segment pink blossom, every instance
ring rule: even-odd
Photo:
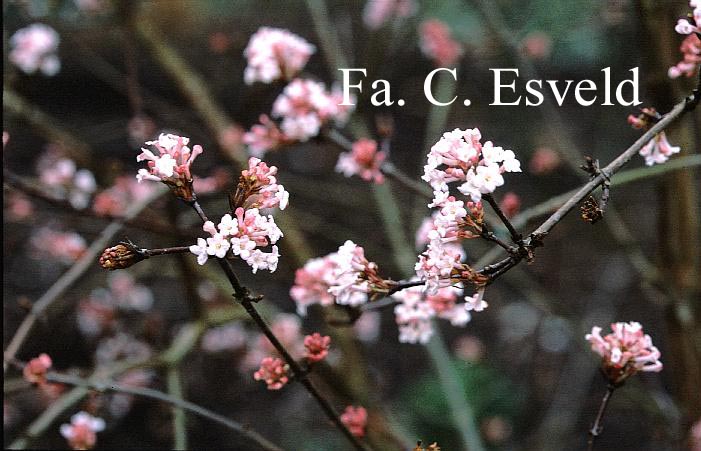
[[[471,316],[464,306],[456,304],[460,290],[454,287],[446,287],[438,290],[434,295],[426,294],[426,301],[431,307],[439,318],[449,320],[453,326],[464,326],[470,321]]]
[[[539,147],[533,154],[529,163],[529,168],[530,172],[536,175],[542,175],[550,173],[560,165],[560,158],[557,152],[547,147]]]
[[[478,312],[483,311],[487,306],[488,308],[488,303],[483,299],[485,288],[480,288],[474,295],[465,297],[465,307],[467,311],[474,311]]]
[[[193,193],[191,192],[192,176],[190,167],[196,157],[204,151],[200,145],[195,145],[191,150],[188,146],[189,138],[171,134],[161,133],[156,141],[147,141],[146,145],[153,146],[158,152],[157,154],[145,148],[141,148],[142,153],[137,156],[137,162],[147,161],[148,169],[139,169],[136,179],[140,182],[144,180],[160,181],[165,183],[175,190],[177,195],[187,200],[192,199]]]
[[[675,27],[675,31],[680,34],[686,35],[694,33],[701,34],[701,3],[695,0],[691,0],[689,3],[693,10],[691,16],[686,18],[679,19]]]
[[[89,337],[94,337],[100,335],[114,327],[116,313],[114,306],[110,303],[111,299],[106,299],[93,295],[80,301],[77,310],[77,321],[78,327],[82,334]]]
[[[315,334],[305,336],[304,341],[304,345],[306,349],[306,354],[305,356],[308,362],[313,363],[323,360],[328,354],[328,350],[330,346],[331,338],[328,336],[322,336],[318,333],[313,333]]]
[[[439,288],[452,285],[451,277],[463,268],[462,259],[462,254],[453,246],[447,245],[439,240],[434,240],[428,246],[425,252],[420,255],[418,261],[415,265],[416,274],[419,279],[426,281],[426,289],[429,294],[435,294]]]
[[[347,406],[340,418],[343,423],[354,436],[361,438],[365,436],[365,431],[367,424],[368,417],[366,409],[360,406],[357,407],[353,406]]]
[[[58,46],[60,41],[58,33],[46,24],[36,23],[21,29],[14,33],[10,39],[11,50],[8,56],[9,60],[25,73],[32,74],[39,69],[44,75],[51,76],[56,75],[60,69],[60,62],[57,55]]]
[[[521,204],[520,197],[516,193],[512,192],[506,192],[499,205],[500,208],[507,218],[513,218],[519,212]]]
[[[306,316],[308,306],[314,304],[319,304],[326,306],[334,304],[335,300],[334,296],[328,291],[334,280],[334,271],[337,266],[333,258],[326,256],[326,257],[310,259],[305,263],[304,267],[296,270],[294,286],[290,289],[290,295],[297,305],[297,312],[299,315]]]
[[[463,50],[459,42],[455,41],[451,35],[449,27],[444,23],[436,19],[432,19],[423,22],[420,27],[420,47],[425,56],[432,60],[437,67],[447,67],[455,65],[463,52]]]
[[[458,338],[454,347],[456,356],[466,361],[475,362],[480,360],[484,353],[484,345],[479,338],[472,336],[466,336],[468,335]]]
[[[351,241],[347,240],[332,257],[335,267],[333,270],[333,281],[330,286],[328,292],[334,296],[337,304],[356,306],[367,302],[371,287],[369,282],[365,276],[369,273],[376,273],[376,264],[368,261],[364,255],[364,249]]]
[[[363,12],[363,21],[367,28],[373,30],[377,30],[386,22],[394,18],[403,18],[411,16],[415,14],[417,6],[414,0],[369,0],[365,5]]]
[[[384,180],[384,176],[381,171],[381,167],[386,157],[385,153],[377,150],[377,142],[369,139],[361,139],[352,144],[352,152],[345,152],[340,154],[338,162],[336,166],[336,171],[341,172],[347,177],[357,175],[367,181],[372,181],[377,184],[381,184]]]
[[[5,212],[10,219],[14,221],[21,221],[30,218],[34,213],[34,206],[30,200],[24,195],[18,192],[10,192],[5,197],[7,204],[5,208]]]
[[[609,380],[615,384],[623,382],[626,378],[640,371],[660,372],[663,367],[659,359],[661,355],[659,351],[652,343],[650,336],[643,333],[641,324],[636,322],[625,323],[620,322],[611,324],[612,333],[602,337],[600,327],[593,327],[591,333],[586,335],[585,339],[591,343],[592,350],[602,357],[602,367]]]
[[[436,313],[429,302],[424,299],[423,291],[418,287],[413,287],[401,291],[393,295],[393,298],[400,300],[402,302],[395,306],[394,310],[396,322],[399,328],[399,341],[403,343],[417,343],[426,344],[430,339],[434,332],[433,326],[431,321]]]
[[[46,255],[63,263],[70,264],[74,262],[83,255],[87,248],[87,243],[81,236],[74,232],[64,232],[56,230],[49,227],[43,227],[31,236],[30,243],[34,250],[40,255]]]
[[[269,390],[280,390],[289,380],[288,371],[289,373],[289,365],[285,364],[280,358],[265,357],[261,362],[259,370],[254,373],[254,380],[262,380],[266,383]]]
[[[318,134],[322,125],[331,120],[341,123],[345,122],[350,108],[339,104],[342,98],[340,92],[327,92],[323,83],[302,79],[295,79],[287,85],[273,105],[272,113],[273,117],[282,118],[281,129],[285,136],[290,139],[304,142]]]
[[[547,58],[550,54],[552,49],[552,38],[546,33],[539,31],[535,31],[525,36],[521,42],[521,47],[524,54],[533,59],[540,60]]]
[[[46,382],[46,374],[52,365],[52,359],[47,354],[43,353],[31,360],[24,366],[23,373],[24,379],[33,384],[42,384]]]
[[[261,27],[251,38],[244,52],[248,65],[245,70],[244,77],[246,84],[251,84],[257,81],[268,83],[278,79],[290,79],[303,69],[310,57],[315,51],[315,47],[302,38],[284,29],[265,27]]]
[[[520,163],[513,152],[493,145],[491,141],[481,144],[481,134],[478,129],[466,130],[455,129],[451,132],[446,132],[436,144],[430,150],[422,179],[428,182],[434,190],[434,200],[429,206],[439,206],[445,202],[449,196],[449,183],[456,182],[463,183],[457,188],[462,194],[470,196],[474,202],[479,202],[482,194],[491,193],[499,186],[504,185],[503,172],[521,172]]]
[[[88,169],[82,169],[78,170],[74,161],[66,158],[61,158],[56,154],[50,150],[42,156],[37,165],[37,168],[40,174],[40,181],[50,189],[51,193],[55,196],[68,200],[75,209],[83,209],[89,204],[90,198],[96,189],[96,183],[93,175]]]
[[[669,158],[672,155],[680,152],[680,147],[671,145],[667,139],[665,132],[663,131],[654,136],[639,152],[640,155],[644,157],[646,165],[650,166],[656,164],[660,164],[666,162]]]
[[[218,141],[220,146],[230,155],[235,157],[241,153],[244,141],[244,130],[239,124],[230,124],[219,133]]]
[[[670,67],[668,71],[668,76],[673,79],[675,79],[683,75],[687,77],[692,77],[696,74],[701,63],[701,40],[698,34],[689,34],[682,42],[680,46],[680,50],[683,56],[682,60],[674,66]]]
[[[282,185],[277,183],[276,175],[278,170],[276,166],[269,166],[258,158],[252,157],[249,160],[249,168],[241,172],[241,179],[245,179],[245,189],[250,192],[247,197],[244,206],[247,208],[271,208],[278,207],[282,210],[286,209],[289,199],[289,194]]]
[[[299,317],[293,314],[282,313],[277,315],[271,325],[271,330],[278,339],[291,353],[295,358],[300,357],[305,354],[301,329],[301,321]],[[260,348],[269,353],[276,353],[277,351],[270,341],[264,335],[260,335],[259,342]]]
[[[95,433],[103,431],[105,427],[105,423],[103,419],[95,417],[83,411],[71,416],[71,423],[61,425],[60,430],[62,436],[68,440],[70,446],[74,449],[90,449],[95,446],[97,438]]]
[[[375,342],[379,338],[381,325],[381,314],[377,311],[366,311],[354,322],[353,327],[356,336],[360,341],[370,343]]]
[[[202,338],[201,346],[204,351],[210,353],[216,353],[226,351],[234,351],[242,349],[246,346],[247,337],[244,329],[240,323],[236,322],[231,323],[207,330]]]
[[[92,209],[96,214],[108,216],[119,216],[124,214],[127,208],[135,202],[145,199],[153,190],[153,186],[139,183],[131,177],[124,176],[120,176],[115,179],[113,186],[96,194],[93,200],[93,204]]]
[[[253,125],[250,131],[245,133],[243,137],[243,142],[249,147],[249,151],[253,156],[262,157],[268,151],[273,150],[293,140],[285,135],[279,128],[276,123],[271,120],[267,115],[261,115],[259,119],[260,124]]]

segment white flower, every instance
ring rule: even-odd
[[[255,249],[256,245],[255,241],[251,240],[248,236],[244,235],[245,236],[231,238],[230,242],[231,244],[231,249],[233,254],[239,256],[245,260],[250,257],[251,252]]]
[[[208,258],[207,247],[207,241],[203,238],[198,238],[197,244],[189,247],[190,252],[197,255],[197,260],[198,264],[203,265],[207,262]]]
[[[230,247],[230,243],[222,234],[216,233],[210,238],[206,238],[207,244],[207,253],[211,256],[215,256],[223,259]]]
[[[218,228],[220,233],[224,236],[235,236],[238,232],[238,221],[229,214],[225,214],[221,219]]]
[[[484,310],[488,306],[487,302],[483,300],[483,297],[485,289],[481,288],[472,296],[465,296],[465,309],[468,311],[473,311],[479,312]]]

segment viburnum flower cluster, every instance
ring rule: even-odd
[[[701,63],[701,1],[697,0],[692,0],[688,3],[692,9],[692,13],[688,17],[678,20],[675,30],[678,34],[688,35],[683,41],[680,48],[683,57],[681,61],[669,69],[668,76],[673,79],[677,78],[683,75],[690,77],[694,76],[697,72]]]
[[[61,63],[56,53],[60,40],[58,33],[48,25],[37,23],[21,29],[14,33],[10,39],[10,45],[12,48],[8,56],[9,60],[25,73],[32,74],[39,70],[45,75],[50,76],[56,75],[60,71]]]
[[[61,435],[68,440],[69,444],[73,449],[80,450],[92,449],[95,446],[97,439],[96,433],[103,431],[105,427],[105,423],[103,419],[95,417],[86,412],[82,411],[71,417],[71,424],[61,424],[60,431]]]
[[[403,343],[416,343],[427,344],[434,332],[432,320],[436,317],[448,320],[455,326],[463,326],[467,324],[471,317],[464,305],[458,305],[456,301],[461,290],[451,287],[440,288],[435,294],[428,294],[422,287],[412,287],[396,293],[392,297],[400,302],[394,309],[395,319],[399,329],[399,341]]]
[[[384,182],[384,176],[381,170],[382,164],[386,158],[386,153],[378,150],[378,146],[376,141],[364,138],[353,143],[351,152],[344,152],[339,155],[339,159],[336,166],[336,171],[342,173],[347,177],[354,175],[358,175],[364,180],[380,184]]]
[[[297,313],[302,316],[306,316],[308,305],[319,304],[326,307],[335,303],[335,297],[329,291],[330,286],[332,285],[335,279],[334,274],[337,267],[335,253],[323,257],[310,259],[305,263],[304,267],[296,270],[295,277],[295,281],[290,291],[291,298],[295,301],[297,308]]]
[[[261,363],[260,369],[254,373],[254,379],[263,381],[266,383],[269,390],[280,390],[289,380],[289,365],[279,358],[265,357]]]
[[[275,243],[284,235],[275,223],[272,215],[263,215],[259,210],[278,207],[282,210],[288,205],[289,193],[276,180],[277,168],[252,157],[249,161],[249,167],[241,173],[236,192],[231,198],[233,213],[224,215],[216,227],[212,221],[206,221],[202,229],[212,235],[208,238],[198,238],[197,244],[190,246],[190,251],[197,256],[197,260],[200,265],[204,265],[210,256],[224,258],[229,252],[245,261],[255,273],[260,269],[266,269],[273,273],[276,269],[279,257],[278,248]],[[272,245],[272,252],[264,252],[258,247],[264,247]]]
[[[315,334],[305,336],[304,341],[304,345],[306,352],[305,357],[309,363],[313,363],[318,362],[326,358],[330,345],[332,339],[328,336],[323,336],[318,333],[313,333]]]
[[[592,332],[584,337],[591,343],[592,350],[602,357],[602,370],[610,382],[615,385],[622,383],[625,379],[639,371],[658,372],[662,370],[663,366],[659,359],[661,355],[659,351],[652,343],[650,336],[643,333],[641,324],[637,322],[620,322],[611,324],[612,333],[602,337],[600,327],[596,326],[592,328]]]
[[[363,247],[357,245],[348,239],[333,256],[335,267],[332,272],[332,281],[328,290],[335,298],[337,303],[343,305],[357,306],[367,302],[370,295],[389,291],[395,283],[384,279],[378,275],[378,267],[376,263],[368,261],[365,256]]]
[[[342,93],[338,90],[327,91],[323,83],[305,79],[295,79],[287,85],[283,91],[273,104],[272,116],[280,120],[279,126],[265,115],[261,116],[261,124],[254,125],[250,131],[244,135],[244,141],[253,155],[260,156],[266,152],[286,143],[298,141],[303,142],[318,135],[322,126],[331,121],[340,124],[344,123],[347,119],[352,107],[339,105],[342,101]]]
[[[157,140],[147,141],[146,145],[152,146],[158,153],[141,147],[142,153],[137,156],[137,162],[147,161],[148,169],[139,169],[137,176],[137,181],[149,180],[162,182],[169,186],[176,196],[187,201],[193,200],[191,165],[198,155],[204,151],[200,145],[195,145],[191,150],[188,146],[189,138],[171,134],[161,133]]]
[[[520,162],[515,156],[514,152],[494,145],[491,141],[481,143],[481,132],[476,128],[463,130],[457,129],[450,132],[445,132],[441,138],[430,150],[422,179],[428,182],[434,190],[434,200],[430,207],[439,206],[445,202],[449,195],[448,183],[455,182],[462,182],[458,189],[463,194],[472,198],[474,202],[480,201],[482,194],[492,193],[504,183],[503,172],[521,172]]]
[[[248,85],[258,81],[265,83],[270,83],[279,79],[290,79],[303,69],[310,57],[316,50],[315,46],[298,36],[284,29],[265,27],[261,27],[256,33],[252,35],[247,46],[244,51],[244,55],[247,60],[248,64],[244,72],[244,80]]]
[[[680,152],[680,147],[671,145],[668,140],[664,131],[656,135],[646,144],[642,148],[639,153],[645,160],[646,165],[650,166],[656,164],[660,164],[666,162],[670,156]],[[629,115],[627,120],[630,125],[637,129],[647,129],[659,120],[660,116],[654,108],[643,108],[638,116],[633,115]]]

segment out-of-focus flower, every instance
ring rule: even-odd
[[[314,258],[307,261],[303,267],[296,270],[294,284],[290,291],[291,298],[295,301],[298,315],[306,316],[308,306],[314,304],[319,304],[326,306],[334,304],[335,300],[334,296],[328,291],[330,286],[334,281],[334,270],[337,266],[334,259],[329,256],[318,258]]]
[[[675,31],[680,34],[687,35],[694,33],[701,34],[701,3],[697,0],[690,0],[689,5],[693,10],[690,16],[682,19],[679,19],[675,27]]]
[[[45,75],[50,76],[56,75],[60,70],[60,60],[58,59],[57,52],[60,39],[58,33],[46,24],[36,23],[21,29],[14,33],[10,39],[11,50],[8,57],[11,62],[24,72],[28,74],[32,74],[39,70]]]
[[[454,352],[457,357],[470,362],[475,362],[480,360],[484,354],[484,344],[477,337],[465,335],[457,339],[454,345]]]
[[[244,80],[248,85],[258,81],[268,83],[280,79],[290,79],[302,69],[317,48],[302,38],[284,29],[265,27],[261,27],[251,38],[244,52],[248,64],[244,72]]]
[[[133,369],[119,376],[116,380],[118,385],[139,388],[144,388],[149,386],[155,378],[155,371],[147,369]],[[109,413],[116,418],[121,418],[128,414],[134,402],[134,396],[126,393],[116,392],[109,395],[106,400],[106,406]]]
[[[377,341],[380,335],[381,315],[378,311],[367,311],[362,314],[355,322],[353,325],[353,329],[358,339],[363,342],[370,343]]]
[[[276,123],[271,120],[267,115],[264,114],[259,117],[259,124],[253,125],[250,131],[245,133],[243,137],[243,142],[248,146],[250,154],[257,157],[262,157],[268,151],[273,150],[293,140],[287,137],[279,128]]]
[[[192,190],[192,176],[190,167],[196,157],[204,151],[200,145],[196,145],[191,149],[187,146],[189,138],[171,134],[161,133],[156,141],[147,141],[146,145],[152,146],[158,151],[158,155],[145,148],[141,148],[142,153],[137,156],[137,162],[147,161],[148,169],[139,169],[136,179],[140,182],[144,180],[160,181],[169,186],[176,196],[186,201],[191,201],[194,197]]]
[[[281,359],[277,358],[265,357],[261,362],[260,369],[254,373],[254,379],[263,381],[266,383],[269,390],[280,390],[289,380],[288,372],[289,370],[289,365],[285,364]]]
[[[243,148],[245,130],[239,124],[230,124],[219,133],[218,140],[219,145],[232,157],[236,157],[242,152]]]
[[[247,338],[245,330],[239,322],[234,322],[228,324],[207,330],[202,338],[201,346],[204,351],[210,353],[216,353],[226,351],[235,351],[245,347]]]
[[[101,340],[94,354],[97,367],[98,366],[108,365],[120,360],[126,360],[136,362],[141,362],[146,360],[152,355],[153,351],[149,345],[141,341],[126,333],[120,332],[114,336]]]
[[[363,12],[363,21],[367,28],[374,30],[378,29],[388,21],[394,18],[402,18],[409,17],[415,14],[417,6],[414,0],[368,0],[365,5]]]
[[[529,171],[533,174],[538,175],[542,175],[550,173],[558,167],[561,161],[560,157],[557,152],[547,147],[538,147],[533,154],[529,163]]]
[[[212,52],[217,54],[221,54],[227,51],[231,47],[232,43],[232,39],[226,33],[219,31],[209,34],[209,47]]]
[[[71,264],[81,257],[87,248],[87,244],[81,236],[74,232],[63,232],[55,230],[49,227],[43,227],[31,236],[30,243],[34,251],[41,255],[46,255],[59,261],[66,264]]]
[[[675,65],[669,68],[668,75],[671,79],[675,79],[683,75],[687,77],[693,77],[698,71],[701,64],[701,40],[698,34],[689,34],[682,42],[680,46],[680,50],[683,56],[682,60]]]
[[[75,209],[82,209],[88,206],[90,198],[96,189],[96,183],[93,174],[87,169],[77,169],[75,164],[72,160],[65,158],[58,158],[56,154],[50,150],[40,158],[37,168],[40,174],[40,181],[50,189],[52,195],[68,200]]]
[[[34,207],[31,201],[24,195],[18,192],[10,192],[4,197],[7,204],[5,208],[5,212],[10,219],[14,221],[22,221],[32,216],[34,212]]]
[[[343,423],[354,436],[361,438],[365,436],[365,431],[367,424],[368,417],[366,409],[360,406],[347,406],[340,418]]]
[[[535,31],[525,36],[521,42],[521,47],[524,54],[532,59],[539,60],[549,57],[552,49],[552,38],[547,33],[540,31]]]
[[[301,330],[301,321],[299,317],[293,314],[282,313],[275,316],[271,326],[271,330],[281,343],[291,354],[294,358],[303,357],[305,350]],[[267,353],[278,353],[275,348],[265,335],[260,334],[258,343],[260,348]]]
[[[95,213],[99,215],[112,216],[119,216],[124,214],[129,206],[136,202],[140,201],[149,196],[155,188],[151,185],[138,183],[134,178],[125,176],[119,176],[114,181],[113,186],[98,193],[94,196],[92,208]]]
[[[377,184],[381,184],[384,180],[384,176],[381,171],[381,166],[386,157],[385,153],[377,150],[377,142],[369,139],[361,139],[352,144],[352,152],[345,152],[340,154],[336,167],[336,171],[341,172],[347,177],[357,175],[367,181],[372,181]]]
[[[490,443],[496,445],[508,440],[512,433],[512,426],[503,418],[499,416],[494,416],[485,419],[481,424],[483,433],[486,440]]]
[[[612,384],[620,384],[628,377],[640,371],[660,372],[663,366],[659,359],[661,355],[659,351],[652,343],[650,336],[643,333],[641,324],[636,322],[625,323],[620,322],[611,324],[612,333],[602,337],[600,327],[594,326],[591,333],[586,335],[585,339],[591,343],[592,350],[602,357],[602,370]]]
[[[149,117],[139,113],[130,119],[127,125],[127,132],[129,139],[130,145],[139,146],[155,134],[157,129],[154,121]]]
[[[98,296],[93,295],[80,301],[77,308],[77,319],[78,327],[82,334],[89,337],[95,337],[100,335],[106,331],[109,331],[114,325],[116,314],[115,308],[110,301]]]
[[[698,419],[692,426],[689,433],[690,451],[701,451],[701,419]]]
[[[47,354],[43,353],[31,360],[24,366],[23,373],[24,379],[33,384],[42,384],[46,382],[46,374],[52,365],[52,359]]]
[[[94,447],[96,443],[97,437],[96,433],[104,430],[105,426],[104,420],[100,418],[94,417],[86,412],[82,411],[71,417],[71,424],[61,424],[60,431],[61,435],[68,440],[69,444],[73,449],[80,450],[90,449]]]
[[[520,197],[516,193],[512,192],[506,192],[502,200],[499,205],[500,208],[507,218],[513,218],[519,212],[521,204]]]
[[[306,351],[306,360],[311,363],[321,361],[328,355],[331,339],[329,336],[322,336],[318,333],[313,333],[315,334],[305,336],[304,340],[304,344]]]
[[[453,39],[449,27],[441,21],[436,19],[431,19],[423,22],[420,26],[420,47],[425,56],[433,61],[435,66],[440,67],[446,67],[453,66],[462,55],[463,50],[459,42]]]

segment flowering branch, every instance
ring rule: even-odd
[[[294,378],[298,380],[317,402],[327,416],[352,444],[357,450],[364,450],[369,449],[363,444],[350,432],[328,400],[321,394],[307,377],[307,373],[293,357],[275,335],[255,308],[254,304],[262,299],[262,296],[253,297],[247,288],[242,285],[234,272],[230,262],[224,258],[216,258],[217,262],[224,272],[233,288],[235,299],[239,301],[253,321],[287,363]],[[208,220],[207,216],[197,201],[186,202],[192,207],[205,224]]]
[[[256,443],[263,449],[270,451],[281,451],[282,449],[250,428],[216,413],[198,405],[180,398],[174,397],[154,389],[143,387],[133,387],[118,384],[111,380],[91,379],[86,379],[54,372],[49,372],[46,376],[47,381],[66,384],[99,391],[99,392],[110,391],[119,392],[154,399],[162,401],[218,423],[241,434]]]

